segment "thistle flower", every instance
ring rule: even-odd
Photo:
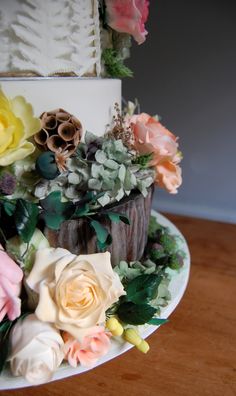
[[[14,193],[16,186],[16,180],[14,176],[10,173],[9,172],[5,172],[1,175],[0,182],[0,193],[4,195],[10,195]]]

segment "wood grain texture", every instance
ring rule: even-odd
[[[171,215],[167,217],[174,222],[187,239],[192,257],[192,265],[189,285],[182,301],[170,318],[169,322],[148,338],[152,349],[147,355],[143,355],[134,349],[112,361],[85,374],[34,388],[0,392],[1,396],[65,396],[92,396],[96,395],[107,396],[211,396],[236,396],[236,312],[235,307],[236,293],[236,226],[203,220]]]
[[[120,221],[119,223],[112,222],[103,216],[99,220],[102,225],[108,230],[112,237],[112,244],[106,249],[111,252],[111,261],[113,266],[117,265],[122,260],[129,261],[133,261],[141,259],[147,242],[148,227],[149,223],[151,209],[153,190],[151,186],[145,199],[141,193],[134,193],[117,204],[110,206],[106,211],[114,212],[126,215],[130,222],[130,226]],[[67,249],[72,253],[77,254],[89,254],[98,252],[97,241],[93,230],[85,217],[73,220],[69,220],[62,223],[59,231],[54,231],[46,228],[46,236],[49,241],[51,247],[61,247]]]

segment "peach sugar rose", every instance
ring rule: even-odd
[[[83,366],[90,367],[94,365],[100,357],[106,355],[110,348],[111,344],[110,340],[111,334],[105,330],[102,326],[96,326],[91,328],[84,337],[82,343],[78,341],[67,332],[63,332],[62,336],[65,343],[64,348],[65,358],[69,363],[72,367],[77,367],[78,363]]]
[[[120,296],[125,294],[123,286],[120,281],[119,276],[112,270],[110,259],[110,252],[76,256],[63,248],[45,248],[36,253],[36,257],[34,265],[27,279],[27,283],[29,287],[39,294],[39,302],[35,312],[36,316],[42,321],[52,323],[59,329],[69,333],[80,342],[88,333],[88,329],[105,322],[105,313],[108,308],[119,299]]]
[[[149,165],[155,167],[157,172],[156,182],[160,187],[164,187],[171,193],[177,193],[177,188],[182,184],[181,169],[178,164],[182,158],[178,148],[177,138],[156,119],[145,113],[140,113],[142,114],[132,116],[128,118],[128,122],[130,125],[134,134],[135,144],[136,149],[141,155],[152,153],[153,157]]]

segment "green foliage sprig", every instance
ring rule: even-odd
[[[128,283],[125,289],[126,295],[122,298],[120,306],[118,307],[117,314],[120,319],[124,322],[128,324],[139,325],[149,322],[157,312],[157,309],[150,304],[152,300],[156,298],[158,293],[158,288],[162,280],[162,276],[158,276],[154,274],[145,274],[137,277]]]
[[[176,270],[180,269],[183,264],[184,255],[179,246],[177,236],[171,235],[167,227],[161,226],[157,221],[156,216],[151,216],[148,231],[149,241],[146,248],[146,257],[152,261],[158,266],[169,268]]]
[[[110,48],[106,48],[105,50],[104,48],[102,55],[102,59],[106,68],[107,73],[110,77],[117,78],[132,77],[133,73],[128,67],[124,65],[122,57],[119,54],[115,49]]]

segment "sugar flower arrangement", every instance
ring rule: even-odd
[[[107,35],[107,41],[111,43],[103,49],[102,58],[105,68],[107,74],[113,77],[129,77],[133,75],[132,71],[122,63],[129,55],[129,48],[131,45],[130,41],[131,36],[138,44],[144,43],[148,33],[145,27],[145,23],[147,22],[149,11],[149,0],[100,0],[100,16],[103,23],[103,36]]]
[[[82,136],[82,126],[79,120],[62,109],[47,111],[38,118],[34,116],[32,107],[23,97],[9,98],[0,90],[0,241],[0,372],[8,362],[14,376],[23,375],[32,385],[48,381],[64,360],[74,367],[78,365],[93,366],[100,357],[108,353],[114,339],[121,337],[146,354],[150,346],[139,334],[138,326],[148,323],[158,325],[166,321],[160,317],[160,308],[168,303],[170,296],[168,289],[169,277],[167,268],[180,269],[183,259],[176,238],[152,219],[149,228],[149,240],[144,256],[140,261],[130,262],[121,261],[112,267],[110,253],[106,251],[112,240],[105,226],[98,221],[104,209],[130,195],[136,189],[146,196],[153,183],[165,188],[171,193],[176,193],[181,181],[181,172],[179,164],[181,158],[176,137],[162,125],[158,119],[145,113],[134,114],[135,106],[130,103],[124,116],[116,104],[117,114],[103,137],[97,137],[89,132]],[[69,250],[49,245],[46,229],[58,231],[66,220],[86,218],[97,241],[97,254],[73,254]],[[106,221],[130,223],[127,214],[108,212]]]

